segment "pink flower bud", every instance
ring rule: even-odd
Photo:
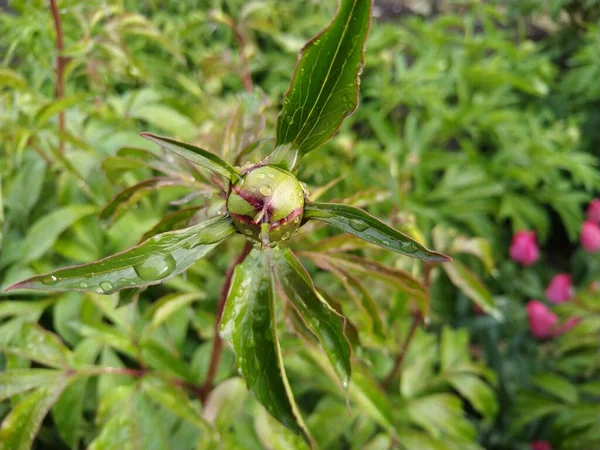
[[[561,334],[567,332],[581,322],[581,319],[576,317],[572,317],[572,318],[567,319],[563,325],[558,329],[556,335]]]
[[[536,236],[534,231],[529,232],[527,231],[518,231],[513,237],[510,249],[510,255],[513,260],[526,266],[529,266],[535,263],[539,257],[539,250],[536,241]]]
[[[597,199],[592,200],[588,206],[588,208],[586,214],[587,220],[595,223],[599,225],[600,225],[600,198],[595,198]]]
[[[573,289],[571,283],[571,276],[567,274],[562,273],[554,276],[547,287],[545,293],[546,297],[553,303],[562,303],[568,301],[572,297],[573,293]]]
[[[547,441],[535,441],[531,442],[531,450],[552,450],[550,443]]]
[[[531,300],[527,305],[527,313],[529,324],[531,334],[535,337],[540,338],[548,338],[555,335],[555,327],[558,321],[558,317],[544,304],[535,300]]]
[[[593,222],[588,220],[584,222],[581,229],[580,242],[582,246],[586,251],[591,252],[595,252],[600,250],[600,226]]]

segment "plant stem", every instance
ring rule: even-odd
[[[245,54],[245,44],[243,36],[240,32],[236,23],[231,26],[237,44],[242,66],[242,78],[244,85],[245,91],[249,93],[253,92],[253,84],[249,67],[249,64]]]
[[[50,0],[50,5],[53,18],[56,35],[56,48],[57,52],[56,65],[56,99],[59,100],[64,98],[64,70],[67,60],[67,58],[62,55],[64,48],[63,32],[62,27],[59,10],[58,9],[57,0]],[[59,130],[61,134],[65,132],[65,113],[63,109],[59,113]],[[64,144],[63,137],[59,136],[59,149],[62,154],[64,151]]]
[[[394,365],[392,369],[382,383],[382,384],[386,389],[400,371],[408,350],[416,331],[422,320],[422,317],[420,313],[415,313],[412,323],[402,348],[400,352],[396,356]]]
[[[206,400],[211,390],[221,357],[223,342],[220,336],[219,329],[225,305],[231,284],[235,267],[246,259],[252,248],[250,243],[247,241],[241,253],[238,257],[229,267],[226,273],[217,308],[214,332],[214,338],[209,368],[204,382],[198,392],[198,396],[203,404]]]

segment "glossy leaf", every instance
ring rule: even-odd
[[[66,385],[66,381],[60,383],[38,389],[21,399],[4,420],[0,429],[0,450],[29,450],[44,418],[63,390]]]
[[[340,127],[344,119],[353,113],[358,104],[359,76],[362,71],[364,47],[369,29],[371,12],[371,0],[341,0],[337,14],[329,26],[306,44],[300,52],[291,84],[284,97],[283,107],[278,118],[276,136],[276,148],[273,163],[289,170],[293,169],[298,161],[307,153],[319,147],[333,136]]]
[[[221,334],[224,339],[230,342],[237,356],[237,364],[249,388],[267,411],[282,423],[309,442],[309,436],[292,395],[284,368],[276,330],[275,316],[274,281],[270,272],[270,251],[260,252],[253,250],[245,262],[236,267],[221,324]]]
[[[305,206],[304,218],[323,221],[368,242],[400,254],[435,262],[445,262],[451,260],[448,256],[429,250],[414,239],[392,228],[373,216],[358,208],[342,204],[330,203],[310,203]]]
[[[235,232],[231,219],[227,216],[211,219],[188,228],[156,235],[138,246],[96,262],[60,269],[45,275],[36,276],[11,286],[8,290],[15,289],[32,289],[58,291],[89,291],[106,294],[127,288],[138,288],[162,282],[182,272],[213,249],[224,239]]]
[[[495,305],[494,299],[491,293],[482,282],[477,275],[461,263],[457,261],[453,262],[442,267],[454,285],[459,288],[462,292],[486,312],[498,320],[502,320],[502,315]]]
[[[182,142],[166,137],[156,135],[149,133],[141,133],[141,136],[187,159],[192,162],[213,172],[223,176],[233,182],[237,181],[241,176],[234,167],[214,154],[205,150],[190,144]]]
[[[345,335],[345,319],[332,308],[318,294],[308,273],[289,249],[275,249],[273,252],[275,257],[273,262],[276,270],[278,281],[286,295],[307,325],[318,338],[329,359],[336,371],[344,387],[348,385],[351,373],[351,366],[350,362],[351,350],[350,345]]]
[[[189,207],[166,215],[151,229],[144,234],[141,239],[140,242],[144,241],[155,235],[173,230],[186,227],[189,222],[200,207]]]
[[[35,388],[55,384],[60,377],[64,376],[65,372],[59,370],[47,369],[12,369],[0,373],[0,402],[1,402],[15,395],[23,393]]]

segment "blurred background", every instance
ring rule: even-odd
[[[401,384],[383,385],[411,328],[416,309],[383,268],[406,270],[416,277],[424,277],[422,265],[376,249],[351,247],[328,228],[305,228],[291,243],[296,251],[327,253],[330,266],[349,257],[369,256],[381,266],[363,266],[351,281],[305,257],[325,297],[338,304],[354,325],[359,341],[354,353],[362,384],[346,396],[323,372],[313,351],[291,331],[294,325],[281,322],[284,357],[294,391],[310,429],[323,449],[494,450],[600,449],[600,199],[600,56],[600,0],[426,1],[376,0],[361,81],[360,105],[335,138],[306,158],[299,174],[315,198],[361,206],[440,251],[453,255],[455,262],[429,273],[431,317],[427,327],[418,329],[402,364]],[[146,233],[177,228],[221,210],[225,205],[205,173],[138,137],[142,130],[186,140],[228,158],[253,144],[238,162],[257,161],[270,152],[278,112],[301,46],[331,21],[338,1],[210,0],[0,0],[0,287],[63,266],[96,260],[137,243]],[[19,329],[35,322],[83,361],[109,367],[146,367],[200,385],[205,377],[214,333],[215,309],[225,271],[244,243],[238,236],[182,276],[146,290],[102,296],[95,294],[2,293],[0,304],[0,371],[39,366],[19,350]],[[219,385],[201,414],[202,426],[183,420],[125,376],[102,376],[71,385],[43,422],[33,444],[36,449],[295,449],[304,445],[266,415],[247,392],[235,369],[233,353],[226,349],[218,372]],[[18,400],[0,394],[0,419],[9,413]],[[179,302],[157,319],[158,307],[176,298]]]

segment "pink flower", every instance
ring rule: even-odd
[[[535,441],[531,442],[531,450],[552,450],[550,443],[547,441]]]
[[[548,338],[555,335],[555,327],[558,321],[558,317],[544,304],[535,300],[531,300],[527,305],[527,313],[529,324],[531,334],[535,337],[540,338]]]
[[[580,242],[582,246],[586,251],[591,252],[595,252],[600,250],[600,226],[593,222],[588,220],[583,223],[581,230],[580,238]]]
[[[588,208],[586,214],[587,220],[595,223],[599,225],[600,225],[600,198],[595,198],[597,199],[592,200],[588,206]]]
[[[529,266],[535,263],[539,257],[539,250],[536,241],[536,236],[534,231],[529,232],[527,231],[518,231],[513,237],[510,248],[510,255],[513,260],[526,266]]]
[[[545,293],[546,297],[553,303],[562,303],[568,301],[572,297],[573,293],[573,289],[571,283],[571,276],[567,274],[562,273],[554,276],[547,287]]]

